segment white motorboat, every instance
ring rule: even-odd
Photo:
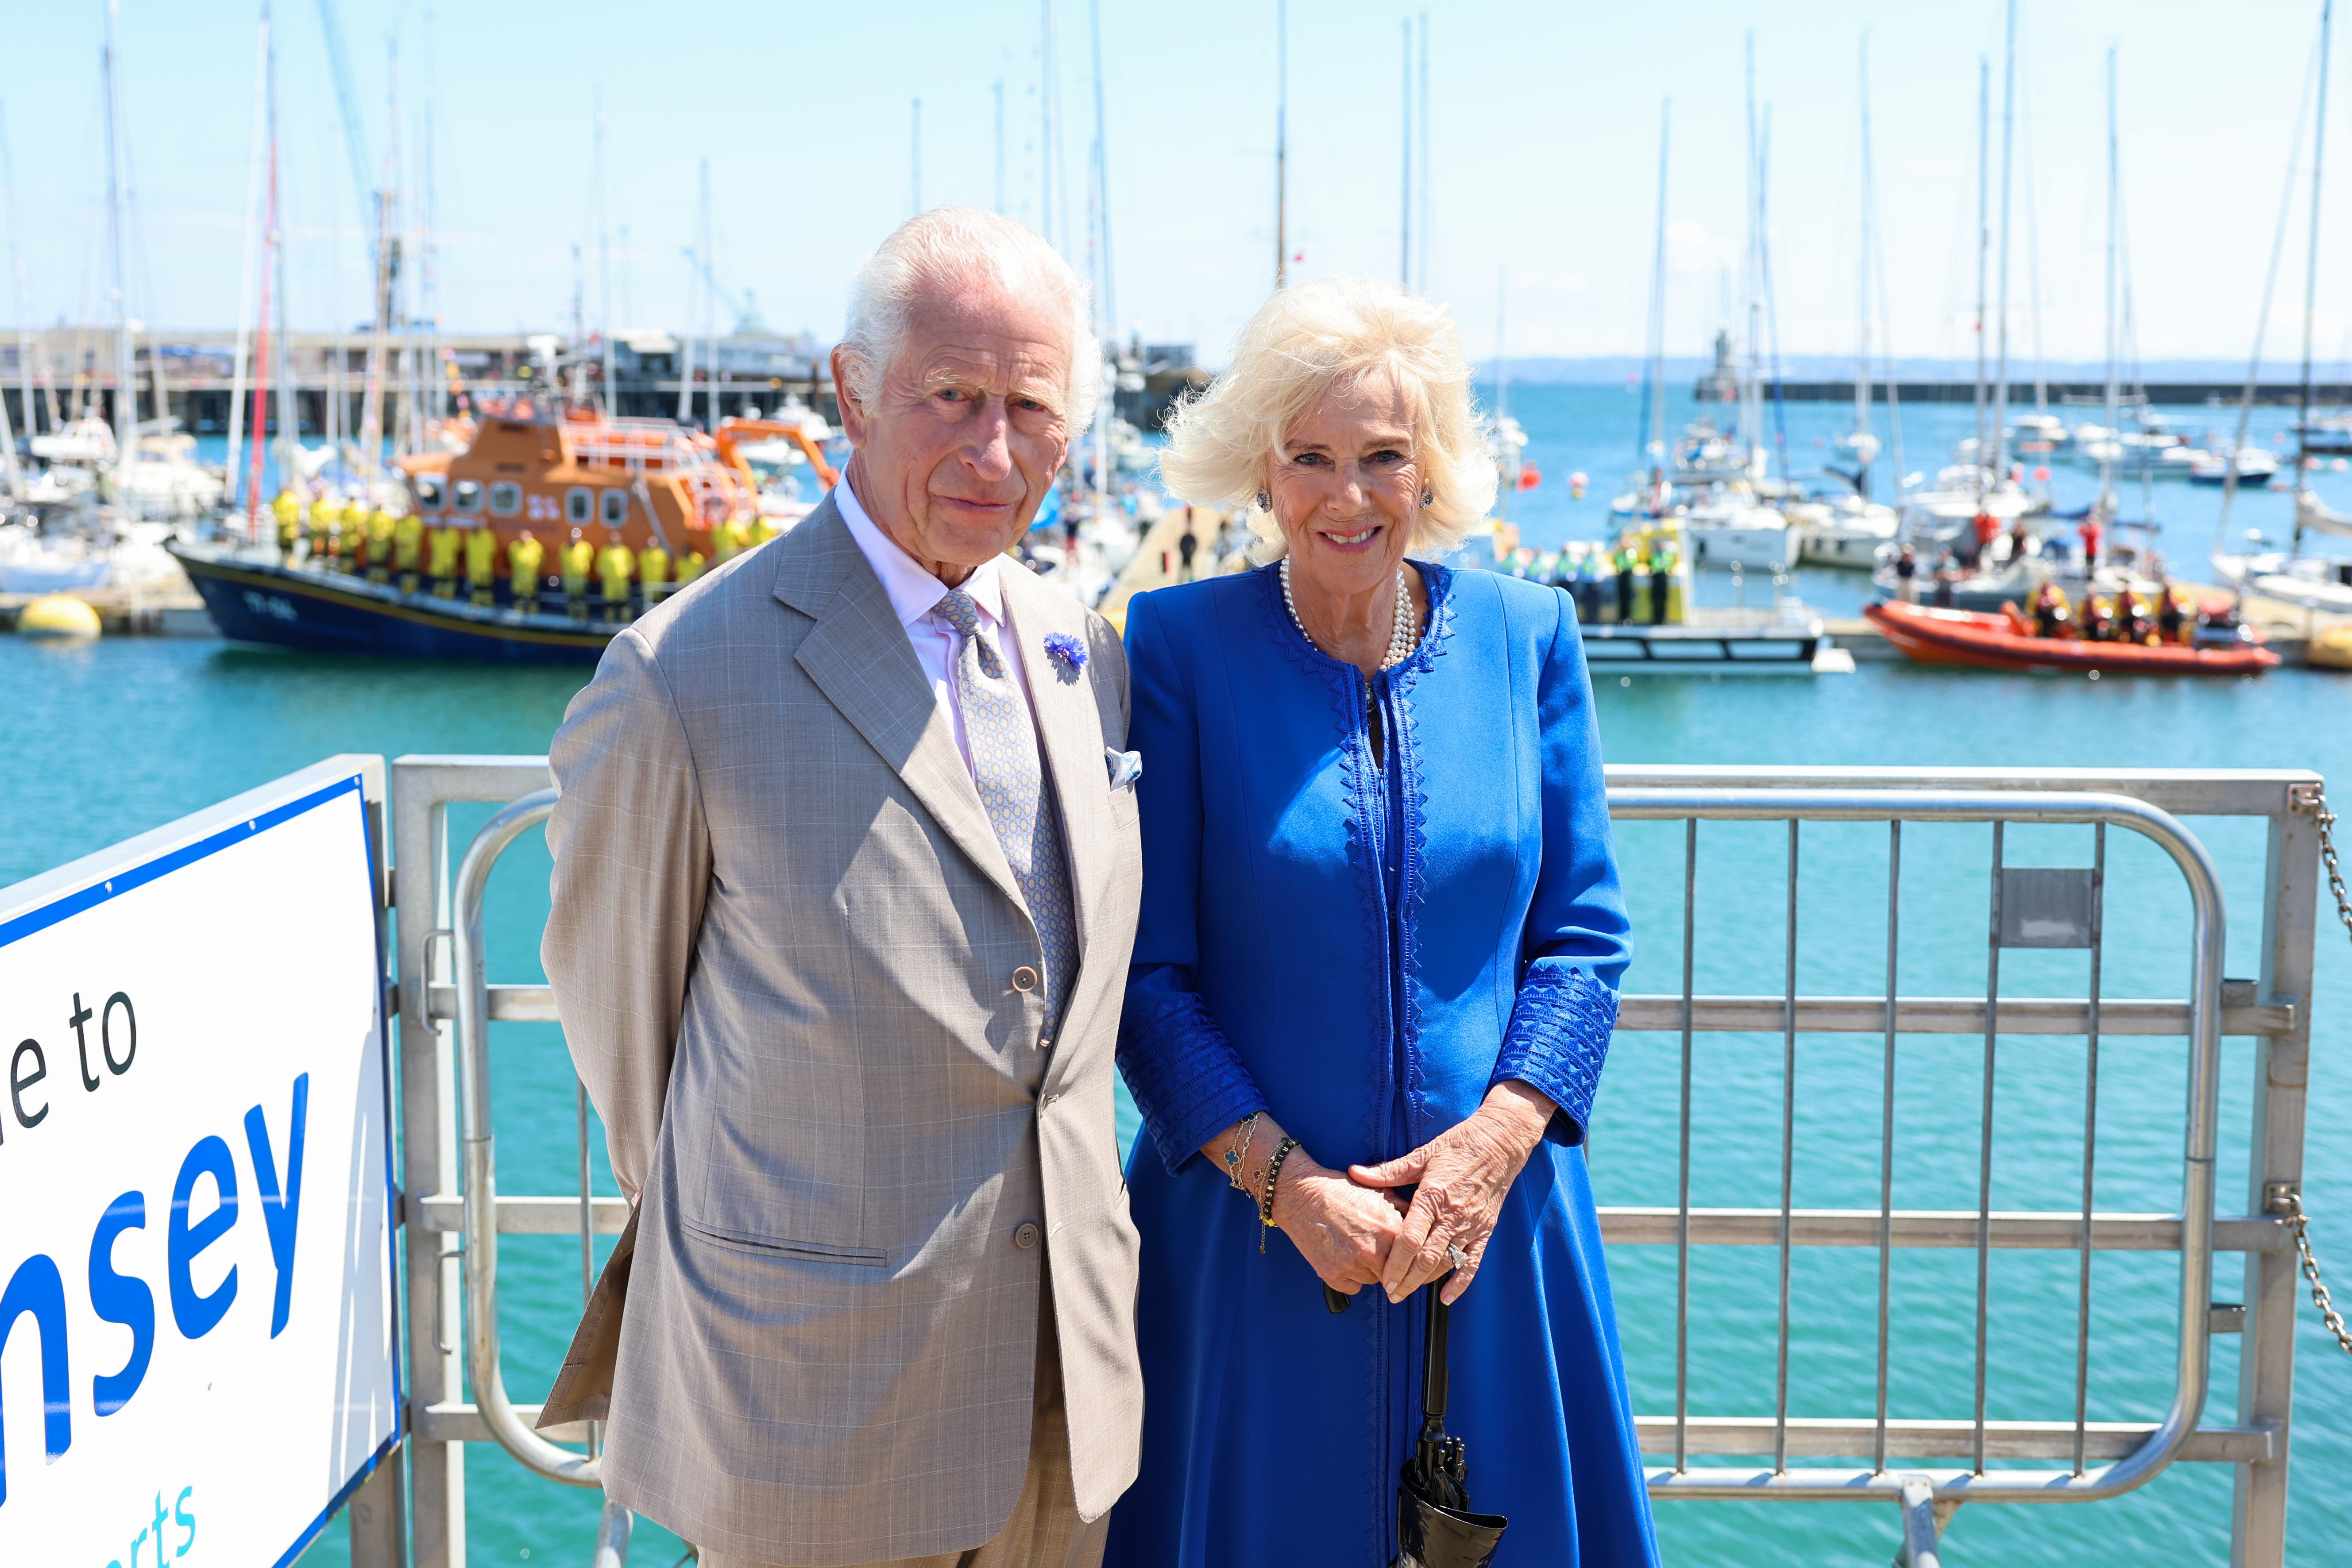
[[[2236,449],[2237,483],[2242,488],[2266,486],[2278,471],[2279,464],[2274,455],[2264,447],[2244,446]],[[2204,460],[2191,466],[2188,477],[2193,483],[2219,486],[2227,482],[2231,458],[2226,447],[2221,451],[2207,454]]]
[[[1790,525],[1782,511],[1756,504],[1750,496],[1735,491],[1692,506],[1682,514],[1682,527],[1696,563],[1712,565],[1734,565],[1745,568],[1780,568],[1790,560]]]
[[[1899,514],[1891,507],[1850,494],[1831,501],[1793,502],[1783,507],[1797,563],[1870,571],[1875,568],[1878,550],[1895,541],[1899,526]]]

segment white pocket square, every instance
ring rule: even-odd
[[[1143,773],[1143,761],[1139,752],[1118,751],[1106,746],[1105,753],[1109,786],[1114,791],[1132,787]]]

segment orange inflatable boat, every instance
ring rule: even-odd
[[[1888,602],[1867,605],[1864,614],[1894,645],[1916,662],[2005,669],[2206,675],[2253,675],[2279,665],[2280,656],[2252,640],[2216,647],[2158,646],[2038,637],[2021,626],[2023,617]]]

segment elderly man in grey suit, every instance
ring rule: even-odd
[[[704,1567],[890,1563],[1094,1568],[1109,1508],[1136,1474],[1141,1394],[1134,1336],[1136,1249],[1113,1132],[1113,1043],[1136,916],[1139,873],[1123,651],[1107,623],[1009,557],[1094,408],[1101,363],[1082,285],[1049,247],[1004,217],[940,208],[897,230],[858,274],[835,370],[852,458],[841,485],[792,532],[725,565],[617,635],[554,741],[553,906],[542,952],[574,1061],[605,1122],[614,1174],[638,1205],[625,1264],[610,1269],[551,1405],[608,1419],[603,1472],[609,1496],[698,1543]]]

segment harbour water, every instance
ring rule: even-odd
[[[127,638],[69,647],[0,640],[0,883],[16,880],[335,752],[541,752],[585,670],[474,668],[288,656],[192,640]],[[2352,792],[2352,678],[2292,668],[2248,680],[2041,679],[1865,663],[1854,676],[1736,680],[1684,676],[1604,685],[1596,694],[1608,755],[1623,763],[2314,767]],[[1953,1563],[2210,1562],[2227,1558],[2230,1469],[2183,1465],[2120,1501],[2063,1508],[1962,1508],[1946,1543]],[[1638,399],[1619,388],[1522,386],[1510,394],[1545,484],[1511,503],[1530,545],[1601,533],[1633,446]],[[2081,1043],[2004,1037],[1997,1100],[1996,1207],[2069,1208],[2079,1195]],[[1765,1207],[1779,1203],[1780,1039],[1777,1036],[1702,1037],[1694,1202]],[[1780,828],[1706,828],[1700,868],[1699,989],[1775,993],[1782,984],[1786,842]],[[1802,991],[1869,994],[1884,984],[1885,866],[1883,831],[1806,828],[1798,960]],[[1669,1562],[1754,1564],[1883,1562],[1894,1547],[1895,1510],[1883,1505],[1672,1503],[1659,1511]],[[1806,1037],[1799,1044],[1797,1205],[1875,1204],[1880,1066],[1875,1037]],[[1898,1206],[1973,1208],[1980,1039],[1906,1040],[1898,1078]],[[1983,987],[1987,835],[1958,827],[1905,836],[1905,991],[1963,996]],[[1799,1254],[1792,1291],[1791,1408],[1805,1415],[1867,1415],[1873,1395],[1874,1253]],[[1714,1248],[1694,1268],[1693,1412],[1769,1415],[1774,1375],[1772,1250]],[[1993,1417],[2072,1417],[2074,1255],[2052,1252],[1996,1257]],[[2177,1194],[2181,1068],[2179,1041],[2111,1041],[2101,1087],[2101,1206],[2162,1209]],[[2352,1365],[2304,1314],[2289,1552],[2294,1561],[2329,1562],[2352,1552]],[[1973,1256],[1914,1252],[1897,1256],[1895,1415],[1966,1416],[1972,1378]],[[1674,1202],[1676,1039],[1620,1036],[1597,1110],[1591,1161],[1602,1204]],[[2174,1273],[2161,1254],[2103,1254],[2095,1280],[2093,1419],[2152,1419],[2167,1391]],[[2335,1133],[2352,1113],[2352,1086],[2336,1054],[2352,1018],[2352,949],[2329,912],[2321,928],[2306,1188],[2317,1247],[2352,1279],[2352,1154]],[[495,1037],[501,1190],[562,1194],[572,1182],[572,1079],[552,1026],[500,1025]],[[467,1452],[470,1554],[480,1564],[585,1557],[596,1500],[530,1478],[491,1446]],[[2112,835],[2106,996],[2179,995],[2188,926],[2177,873]],[[580,1303],[577,1242],[517,1236],[502,1242],[507,1376],[520,1398],[549,1384]],[[1682,829],[1633,825],[1619,838],[1640,940],[1630,991],[1679,988]],[[1620,1247],[1612,1258],[1637,1409],[1672,1411],[1675,1264],[1671,1249]],[[493,879],[489,963],[494,979],[535,979],[548,864],[534,835]],[[2229,973],[2252,973],[2260,827],[2196,822],[2222,870],[2233,916]],[[2164,543],[2185,576],[2199,577],[2219,496],[2176,483],[2155,491]],[[2249,1047],[2235,1041],[2225,1060],[2221,1211],[2242,1208]],[[2081,955],[2032,952],[2004,961],[2004,994],[2082,994]],[[1953,407],[1905,411],[1910,468],[1930,468],[1974,416]],[[1850,410],[1791,405],[1786,416],[1793,467],[1814,468]],[[2087,834],[2012,832],[2011,862],[2088,864]],[[1867,593],[1860,578],[1804,572],[1794,588],[1822,610],[1848,613]],[[2210,1421],[2231,1418],[2235,1344],[2218,1340]],[[2242,525],[2284,532],[2284,496],[2242,496]],[[684,1548],[646,1527],[633,1560],[667,1565]],[[2328,472],[2319,485],[2331,505],[2352,510],[2352,479]],[[2088,499],[2091,477],[2061,469],[2059,504]],[[206,929],[182,939],[239,953],[239,931]],[[2214,1294],[2236,1300],[2238,1263],[2222,1259]],[[1565,477],[1580,468],[1593,480],[1581,503],[1566,499]],[[340,1526],[308,1560],[345,1562]],[[2256,439],[2285,426],[2287,411],[2257,411]],[[466,835],[488,810],[455,815]]]

